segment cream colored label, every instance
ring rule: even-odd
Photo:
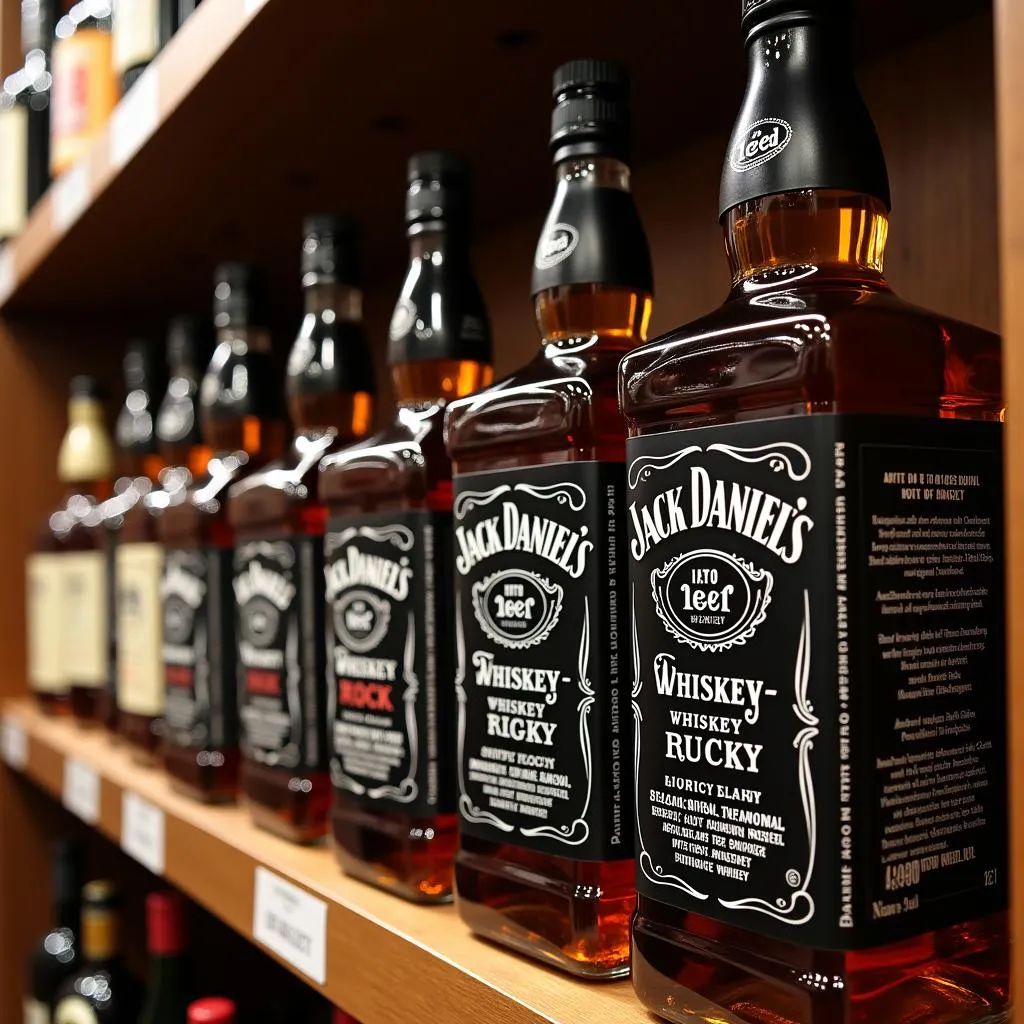
[[[28,556],[26,567],[28,635],[28,670],[30,686],[34,691],[44,693],[61,693],[67,688],[63,669],[62,646],[64,633],[63,626],[63,565],[66,555],[57,553],[39,553]]]
[[[98,1016],[95,1011],[85,999],[77,995],[62,998],[58,1003],[53,1013],[53,1024],[99,1024]]]
[[[101,687],[106,685],[109,667],[108,656],[108,613],[106,557],[102,551],[71,552],[64,556],[64,584],[63,653],[65,678],[73,685]]]
[[[158,26],[158,0],[118,0],[114,11],[113,34],[113,59],[115,72],[120,75],[130,68],[151,61],[157,53],[159,43]]]
[[[51,1024],[51,1014],[49,1008],[43,1003],[31,998],[25,998],[23,1005],[24,1010],[23,1017],[24,1024]]]
[[[27,215],[28,116],[28,112],[22,105],[18,104],[11,108],[0,110],[0,238],[12,237],[20,232],[24,226]]]
[[[162,654],[162,616],[160,586],[163,568],[163,548],[157,543],[125,543],[118,546],[116,554],[118,708],[130,713],[157,717],[163,713],[164,689]]]

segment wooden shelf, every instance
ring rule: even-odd
[[[575,981],[480,941],[468,933],[452,907],[418,907],[342,876],[328,848],[299,848],[255,828],[243,808],[208,808],[173,792],[161,770],[140,767],[101,730],[86,731],[72,721],[45,717],[27,700],[10,700],[1,705],[5,732],[13,730],[15,748],[24,736],[24,766],[17,749],[12,752],[16,768],[56,798],[65,800],[65,762],[69,759],[95,769],[99,783],[98,831],[122,846],[122,806],[125,793],[135,794],[164,815],[164,877],[246,937],[252,937],[255,869],[265,868],[327,903],[326,983],[319,987],[330,1000],[367,1024],[420,1024],[424,1021],[478,1020],[504,1024],[576,1024],[609,1020],[621,1024],[650,1024],[628,983],[594,985]],[[10,765],[12,749],[5,743],[5,755]]]
[[[705,4],[698,20],[688,5],[639,0],[629,8],[629,32],[623,32],[623,10],[614,0],[596,0],[581,20],[578,8],[528,0],[513,6],[459,0],[431,12],[428,29],[414,7],[402,18],[391,5],[307,0],[299,16],[295,0],[206,0],[126,98],[83,162],[54,184],[34,212],[24,233],[0,254],[0,311],[141,312],[207,311],[212,267],[221,258],[250,259],[269,267],[276,291],[297,302],[297,237],[302,216],[322,208],[357,213],[363,221],[369,282],[392,277],[403,268],[402,205],[405,159],[416,148],[446,146],[462,152],[474,166],[478,226],[482,235],[523,216],[538,218],[551,186],[545,148],[551,70],[563,59],[592,54],[619,59],[632,70],[636,158],[639,163],[685,147],[702,134],[728,128],[744,81],[736,2]],[[860,0],[860,52],[866,60],[988,8],[988,0]],[[711,165],[708,176],[684,184],[714,224],[718,171]]]

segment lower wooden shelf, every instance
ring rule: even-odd
[[[26,699],[2,704],[3,760],[88,820],[100,832],[126,848],[176,886],[253,942],[256,869],[264,868],[326,904],[325,982],[318,984],[286,958],[271,954],[365,1024],[421,1024],[426,1021],[486,1021],[490,1024],[570,1024],[606,1020],[622,1024],[649,1024],[652,1020],[635,999],[628,983],[586,985],[478,940],[467,931],[452,907],[418,907],[343,876],[328,848],[299,848],[257,829],[241,807],[206,807],[173,792],[160,769],[140,767],[101,730],[85,730],[72,721],[44,716]],[[136,820],[142,807],[142,835],[126,836],[123,832],[125,809]]]

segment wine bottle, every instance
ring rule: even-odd
[[[141,1003],[139,987],[122,962],[119,949],[118,934],[117,892],[113,884],[105,879],[88,883],[82,891],[82,946],[83,961],[79,969],[62,983],[58,991],[53,1014],[53,1024],[136,1024]]]
[[[50,1024],[54,999],[61,985],[76,969],[78,962],[78,942],[80,902],[81,851],[75,844],[68,842],[54,843],[52,851],[53,924],[35,947],[30,960],[28,993],[24,1002],[24,1024]]]
[[[138,1024],[181,1024],[188,1011],[189,999],[188,961],[185,953],[184,900],[176,891],[162,891],[149,894],[146,901],[147,917],[147,941],[150,960],[148,995]]]

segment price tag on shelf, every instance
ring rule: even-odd
[[[155,874],[162,875],[165,868],[165,816],[162,810],[133,792],[123,791],[122,798],[121,845],[123,850]]]
[[[86,160],[81,160],[57,179],[52,189],[52,214],[54,231],[64,232],[77,220],[88,205],[90,196],[89,169]]]
[[[110,159],[114,168],[120,168],[138,151],[156,128],[159,114],[158,87],[158,76],[155,69],[151,67],[144,72],[119,103],[111,116],[110,147]]]
[[[94,825],[99,821],[101,796],[100,779],[97,771],[92,765],[68,756],[64,762],[62,801],[65,807],[88,824]]]
[[[324,984],[326,976],[326,942],[327,906],[324,901],[314,897],[263,867],[257,866],[255,872],[253,923],[253,937],[318,983]]]
[[[0,748],[4,762],[13,769],[23,771],[27,765],[28,757],[28,739],[24,728],[18,720],[10,716],[4,716],[0,729]]]
[[[246,16],[250,17],[263,7],[268,0],[244,0],[244,11]]]
[[[0,305],[7,301],[16,284],[16,278],[13,253],[9,244],[0,248]]]

